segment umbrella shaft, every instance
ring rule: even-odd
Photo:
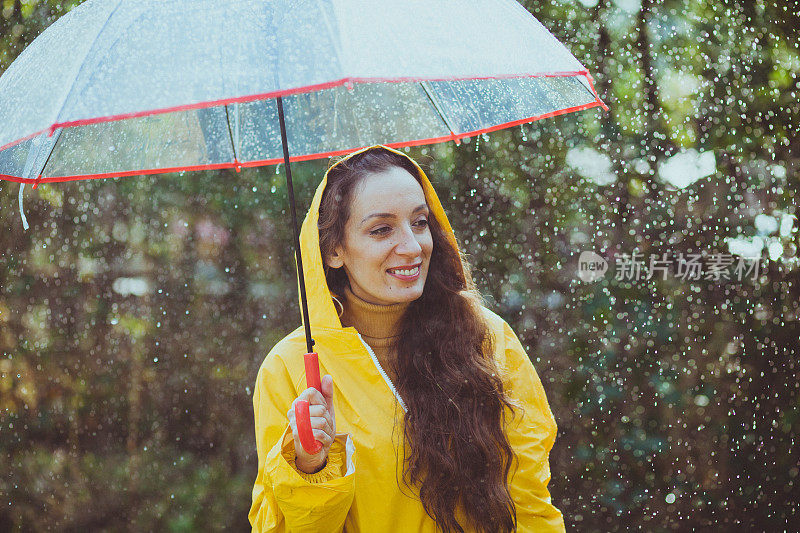
[[[282,97],[277,96],[277,104],[283,153],[286,172],[286,178],[293,229],[294,242],[302,312],[308,353],[312,353],[314,343],[311,334],[303,268],[295,204],[291,173],[288,145],[282,101]]]

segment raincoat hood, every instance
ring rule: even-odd
[[[411,158],[402,152],[382,145],[375,145],[358,150],[338,161],[329,168],[317,188],[310,207],[301,228],[300,239],[303,267],[309,312],[309,318],[312,330],[319,327],[334,328],[343,328],[333,303],[325,275],[319,240],[318,222],[321,200],[326,187],[329,172],[340,163],[356,155],[375,148],[382,148],[406,158],[417,168],[427,205],[453,247],[458,250],[457,240],[436,193],[428,178],[420,166]]]

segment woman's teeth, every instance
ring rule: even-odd
[[[411,276],[416,275],[419,271],[419,266],[409,269],[405,270],[401,269],[390,269],[389,271],[393,273],[400,274],[398,275]]]

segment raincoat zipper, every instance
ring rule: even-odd
[[[375,354],[371,348],[363,339],[359,333],[357,333],[359,339],[370,355],[380,374],[383,378],[405,412],[408,410],[405,403],[398,393],[390,379],[380,364]]]

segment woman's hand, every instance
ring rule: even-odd
[[[333,381],[332,376],[326,375],[321,378],[322,393],[311,387],[304,390],[293,402],[291,407],[287,413],[288,420],[293,433],[296,458],[295,464],[300,471],[307,473],[313,473],[322,469],[326,464],[328,453],[336,434],[336,428],[333,398]],[[295,403],[299,400],[306,400],[309,404],[309,409],[311,425],[314,438],[322,444],[321,450],[316,454],[308,454],[301,444],[295,418]]]

